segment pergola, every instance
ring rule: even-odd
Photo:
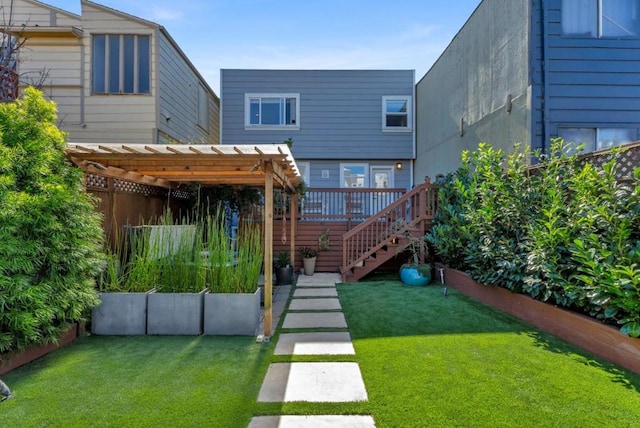
[[[264,216],[265,316],[264,330],[265,336],[271,336],[272,325],[273,229],[273,192],[274,186],[281,188],[288,193],[293,194],[300,182],[300,175],[292,155],[286,144],[255,145],[168,145],[67,143],[67,154],[72,162],[88,173],[144,184],[174,189],[185,183],[199,183],[203,185],[239,185],[264,188],[265,198]],[[295,263],[295,241],[296,215],[291,215],[291,261]],[[291,212],[297,212],[297,198],[291,198]]]

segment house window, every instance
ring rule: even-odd
[[[198,126],[207,131],[209,130],[209,99],[208,94],[205,88],[201,85],[199,85],[198,96]]]
[[[150,37],[146,35],[128,35],[108,34],[106,35],[93,35],[92,40],[92,92],[96,94],[150,94]]]
[[[584,127],[564,128],[560,127],[558,130],[558,136],[563,138],[567,143],[585,144],[583,152],[590,152],[630,143],[637,140],[637,130],[630,128],[594,128]]]
[[[638,37],[640,33],[640,0],[562,0],[562,30],[565,35],[592,37]]]
[[[299,94],[245,94],[245,128],[250,129],[259,129],[263,128],[270,129],[280,127],[288,129],[299,129],[300,125],[299,116]]]
[[[411,96],[384,96],[382,99],[382,129],[385,131],[410,131],[412,126],[411,103]]]
[[[340,176],[341,187],[346,188],[363,188],[368,187],[368,164],[341,164],[341,178]]]

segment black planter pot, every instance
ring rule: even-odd
[[[277,285],[291,285],[293,282],[293,276],[294,272],[293,267],[286,267],[282,268],[275,268],[276,281]]]

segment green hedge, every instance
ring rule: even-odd
[[[13,103],[0,104],[0,352],[23,349],[31,345],[55,341],[57,336],[71,322],[84,319],[88,310],[98,303],[94,279],[104,265],[100,217],[95,213],[91,199],[83,192],[82,173],[65,159],[64,135],[56,126],[55,104],[45,100],[40,92],[28,87],[23,98]]]
[[[601,171],[587,163],[581,163],[576,155],[566,154],[578,152],[575,147],[567,146],[560,140],[555,140],[547,155],[536,154],[542,166],[530,173],[525,162],[532,154],[518,146],[507,156],[483,142],[475,152],[463,152],[460,169],[446,177],[439,190],[439,208],[432,231],[427,237],[443,261],[452,267],[466,271],[478,282],[504,287],[561,306],[579,310],[604,321],[621,325],[623,333],[636,337],[640,336],[640,167],[628,180],[616,181],[617,155],[615,149]]]

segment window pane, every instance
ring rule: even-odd
[[[598,131],[598,140],[596,150],[598,150],[629,143],[637,140],[637,129],[611,128],[600,128]]]
[[[387,115],[386,116],[386,127],[408,127],[407,116],[408,115],[393,115],[389,114]]]
[[[252,125],[259,125],[260,123],[260,99],[258,98],[252,98],[251,100],[250,98],[249,115],[249,123]]]
[[[294,98],[287,98],[286,100],[285,123],[285,124],[290,125],[295,125],[296,123],[296,99]]]
[[[282,99],[280,98],[262,98],[261,109],[261,125],[278,125],[282,124],[280,110]]]
[[[351,165],[345,165],[343,168],[343,172],[344,178],[343,187],[350,188],[361,188],[365,187],[365,166]]]
[[[134,93],[134,67],[135,63],[134,50],[134,36],[124,36],[124,86],[123,93]]]
[[[105,36],[93,36],[92,55],[92,77],[93,93],[105,93]]]
[[[120,86],[119,82],[120,76],[120,37],[116,35],[108,37],[109,53],[109,87],[108,92],[112,93],[116,93],[120,92]]]
[[[407,111],[407,101],[405,100],[388,100],[386,103],[386,112],[389,113],[406,113]]]
[[[138,48],[138,93],[145,94],[150,93],[150,38],[147,36],[137,36]]]
[[[596,134],[595,128],[558,128],[558,136],[564,139],[565,143],[585,144],[584,151],[593,151],[595,146]]]
[[[639,0],[602,0],[602,35],[608,37],[623,37],[640,35],[639,26],[638,7],[640,2]]]
[[[597,37],[597,25],[598,21],[597,0],[562,0],[561,18],[563,34],[578,35],[592,37]]]

